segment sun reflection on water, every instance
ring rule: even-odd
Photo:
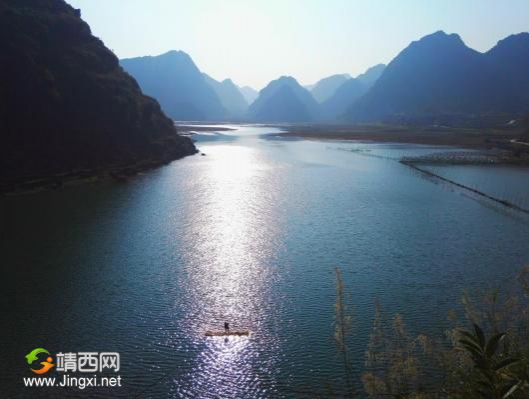
[[[277,245],[276,240],[275,224],[269,221],[273,216],[268,207],[275,192],[267,187],[268,166],[257,159],[259,153],[250,147],[227,145],[217,145],[207,149],[208,156],[199,185],[201,190],[196,200],[200,202],[193,223],[189,223],[190,250],[187,256],[186,292],[189,306],[186,325],[192,326],[194,341],[200,349],[193,369],[190,374],[191,386],[184,389],[187,393],[204,397],[265,397],[273,384],[270,380],[270,359],[259,360],[259,350],[253,337],[258,336],[262,343],[270,338],[270,332],[265,328],[268,324],[270,302],[269,297],[275,274],[271,265],[272,249]],[[248,330],[253,333],[251,337],[204,338],[206,330],[223,331],[224,320],[229,322],[232,330]]]

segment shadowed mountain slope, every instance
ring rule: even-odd
[[[81,20],[79,12],[61,0],[36,0],[32,1],[0,1],[0,45],[2,56],[0,64],[0,179],[2,184],[81,169],[90,169],[147,162],[162,162],[194,153],[195,148],[190,139],[178,136],[172,122],[162,112],[156,101],[143,95],[136,81],[122,70],[116,57],[101,41],[92,35],[89,26]]]

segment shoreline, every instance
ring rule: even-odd
[[[519,141],[520,130],[510,127],[500,127],[484,129],[470,128],[457,128],[437,126],[422,126],[362,125],[293,125],[274,125],[284,132],[271,134],[271,137],[290,138],[297,138],[318,141],[340,141],[366,143],[407,144],[441,146],[473,150],[496,151],[496,154],[491,154],[488,161],[479,160],[471,161],[463,158],[459,159],[453,157],[435,160],[408,159],[407,162],[418,163],[430,163],[449,164],[489,164],[500,165],[529,166],[529,143]]]
[[[0,179],[0,197],[4,197],[31,194],[44,191],[61,189],[61,188],[93,183],[114,181],[118,183],[127,181],[134,176],[147,171],[152,170],[188,156],[195,155],[199,152],[194,145],[192,141],[188,139],[193,145],[188,149],[179,147],[178,152],[167,152],[158,157],[147,157],[143,159],[119,164],[111,164],[90,168],[80,168],[67,171],[61,171],[46,173],[39,175],[29,175]]]
[[[295,138],[320,141],[344,141],[366,143],[385,143],[445,146],[478,150],[501,150],[503,155],[498,157],[491,165],[508,165],[529,167],[529,143],[518,140],[519,132],[512,128],[492,128],[486,129],[442,127],[436,126],[417,127],[382,125],[335,125],[313,124],[270,124],[263,125],[282,130],[278,133],[271,133],[269,137]],[[165,165],[189,155],[195,155],[198,151],[193,154],[189,153],[174,157],[163,157],[159,159],[147,159],[133,163],[118,165],[110,165],[94,168],[86,168],[41,175],[27,176],[0,181],[0,196],[11,196],[29,194],[79,185],[106,181],[125,182],[135,175]],[[227,131],[236,130],[233,123],[216,123],[206,122],[202,125],[196,122],[174,123],[181,137],[190,137],[192,131]],[[433,163],[450,164],[475,164],[455,159],[441,160]],[[406,159],[407,163],[419,164],[432,162],[432,160]]]
[[[125,182],[134,176],[170,163],[174,160],[164,161],[158,161],[152,160],[133,164],[109,166],[105,167],[90,169],[81,169],[48,175],[30,177],[12,181],[0,183],[0,196],[6,197],[31,194],[51,190],[57,190],[62,188],[101,182]],[[184,158],[180,157],[173,160]]]
[[[409,126],[387,125],[342,125],[294,124],[290,125],[270,125],[285,131],[274,136],[287,137],[297,137],[306,139],[319,140],[359,141],[370,142],[399,143],[435,145],[444,145],[465,148],[477,148],[490,149],[499,145],[505,148],[514,146],[529,147],[526,143],[518,142],[519,131],[512,128],[504,127],[483,129],[471,128],[457,128],[438,126]]]

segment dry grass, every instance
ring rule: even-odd
[[[414,399],[433,398],[472,399],[476,398],[497,399],[520,399],[529,397],[529,265],[520,273],[516,287],[510,292],[501,293],[496,291],[473,297],[465,293],[461,300],[463,311],[459,314],[454,311],[449,313],[451,328],[441,337],[422,335],[414,337],[408,333],[402,316],[397,314],[388,321],[384,318],[380,305],[376,302],[373,327],[366,353],[364,368],[361,377],[364,392],[358,397]],[[351,360],[346,342],[352,323],[351,305],[346,301],[347,295],[340,271],[336,269],[337,300],[335,306],[335,339],[344,364],[348,396],[340,397],[354,397]],[[474,348],[483,345],[482,358],[476,356]]]

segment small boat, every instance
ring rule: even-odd
[[[228,331],[230,332],[222,331],[206,331],[205,334],[206,337],[217,337],[238,336],[248,336],[250,335],[250,331],[244,330],[242,331]]]

